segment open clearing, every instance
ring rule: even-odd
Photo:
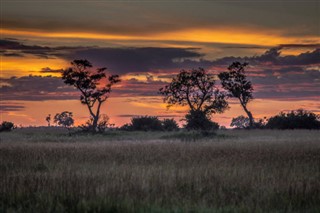
[[[0,133],[0,212],[199,212],[320,212],[320,131],[296,130],[285,131],[271,130],[232,130],[218,131],[216,136],[212,135],[205,138],[195,137],[188,133],[142,132],[111,132],[104,135],[79,135],[69,136],[59,130],[44,128],[17,129],[12,132]]]

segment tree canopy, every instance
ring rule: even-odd
[[[102,103],[108,99],[111,92],[112,86],[120,81],[119,76],[117,75],[111,75],[107,78],[105,71],[106,69],[105,67],[101,68],[97,68],[96,71],[91,70],[92,64],[87,60],[75,60],[71,63],[72,67],[63,71],[62,78],[66,84],[73,86],[81,92],[80,100],[82,104],[86,105],[92,118],[92,123],[91,127],[92,131],[97,131],[97,126],[100,115],[100,110]],[[105,79],[106,83],[102,83]]]
[[[174,105],[189,106],[191,111],[201,111],[205,113],[205,114],[220,113],[224,112],[227,109],[228,105],[225,94],[219,91],[219,89],[215,87],[215,83],[214,76],[209,74],[202,68],[194,69],[189,71],[183,70],[175,77],[173,78],[171,83],[162,88],[158,91],[164,96],[164,101],[168,104],[167,106],[169,107]]]
[[[249,126],[252,127],[254,126],[254,119],[252,113],[248,110],[247,106],[248,102],[252,100],[253,98],[252,91],[253,93],[253,87],[251,83],[247,78],[245,74],[245,67],[249,64],[247,63],[234,62],[228,67],[228,71],[224,72],[221,72],[218,76],[221,82],[223,88],[226,89],[231,97],[234,97],[239,99],[241,105],[248,116],[249,120]]]

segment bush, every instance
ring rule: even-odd
[[[162,129],[162,122],[155,116],[141,116],[139,117],[135,117],[131,119],[131,130],[136,131],[161,131]]]
[[[230,125],[231,127],[240,128],[248,128],[250,125],[250,120],[249,118],[242,115],[235,118],[232,118],[231,124]]]
[[[162,122],[162,129],[165,131],[175,131],[179,130],[179,127],[177,123],[174,119],[164,119]]]
[[[186,129],[189,130],[202,130],[206,131],[219,129],[219,124],[210,120],[205,113],[199,110],[195,111],[192,110],[185,116],[187,124],[185,126]]]
[[[14,129],[14,123],[6,121],[3,121],[1,124],[0,128],[0,132],[3,131],[10,131]]]
[[[308,111],[301,109],[297,110],[286,113],[282,111],[280,114],[270,118],[266,124],[266,128],[275,129],[320,129],[320,116]]]
[[[57,113],[54,117],[54,121],[58,126],[62,126],[68,129],[74,124],[74,121],[72,112],[64,111],[65,112]]]

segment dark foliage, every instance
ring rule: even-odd
[[[123,125],[120,129],[120,130],[129,131],[174,131],[179,130],[179,128],[177,122],[173,119],[165,119],[161,121],[158,117],[154,116],[141,116],[139,117],[135,117],[131,119],[131,123]]]
[[[213,113],[221,113],[225,111],[228,107],[225,94],[220,92],[215,86],[214,76],[209,74],[202,68],[198,68],[189,71],[183,70],[174,78],[173,78],[171,83],[163,88],[160,88],[159,93],[164,96],[164,101],[168,104],[168,108],[169,107],[174,105],[189,106],[190,110],[195,111],[201,111],[210,116]]]
[[[14,129],[15,127],[14,128],[14,123],[6,121],[3,121],[1,124],[0,128],[0,132],[5,131],[10,131]]]
[[[97,132],[102,133],[106,131],[106,129],[110,128],[115,125],[109,123],[109,118],[108,116],[104,114],[105,115],[100,115],[98,123],[96,128]],[[94,121],[93,118],[91,118],[84,124],[79,126],[80,129],[84,132],[88,132],[92,131],[93,121]]]
[[[69,129],[72,125],[73,127],[74,121],[72,112],[64,111],[65,112],[57,113],[54,117],[54,124],[55,122],[58,126],[62,126]]]
[[[204,112],[199,110],[195,111],[192,110],[185,116],[187,124],[185,126],[186,129],[189,130],[204,130],[206,131],[218,129],[219,127],[218,123],[214,122],[212,122]]]
[[[73,86],[81,92],[80,100],[82,104],[86,105],[90,113],[92,120],[92,125],[90,128],[92,132],[98,131],[97,127],[100,116],[100,110],[102,103],[107,100],[111,92],[112,86],[120,81],[119,76],[117,75],[112,75],[107,78],[106,74],[105,72],[106,68],[99,68],[95,71],[91,71],[92,65],[89,61],[85,60],[75,60],[71,63],[73,67],[63,71],[62,78],[66,84]],[[109,80],[102,86],[102,82],[105,78]]]
[[[154,116],[142,116],[138,117],[135,117],[131,119],[131,130],[136,131],[161,131],[162,129],[162,124],[158,117]]]
[[[49,115],[45,117],[47,118],[45,119],[47,122],[48,123],[48,127],[50,127],[51,119],[51,114],[47,114]]]
[[[320,116],[308,111],[301,109],[300,109],[286,113],[282,111],[280,114],[270,118],[266,124],[266,128],[275,129],[320,129]]]
[[[221,81],[222,87],[228,91],[230,92],[230,96],[233,97],[238,98],[242,107],[247,114],[249,119],[249,125],[250,127],[254,127],[254,119],[251,112],[247,109],[247,103],[251,100],[253,99],[252,92],[253,92],[253,88],[251,82],[246,79],[245,71],[245,67],[249,64],[247,63],[233,62],[228,68],[229,71],[220,73],[218,76]]]
[[[175,131],[179,130],[179,127],[177,123],[174,119],[164,119],[162,122],[162,129],[165,131]]]
[[[233,127],[241,129],[244,128],[248,128],[250,123],[250,122],[249,118],[242,115],[235,118],[232,118],[232,120],[230,126]]]
[[[174,105],[189,106],[190,112],[186,117],[187,123],[186,128],[189,129],[205,130],[212,129],[216,127],[215,123],[210,121],[209,117],[215,113],[222,113],[228,108],[228,104],[226,100],[226,95],[220,91],[215,87],[215,83],[214,76],[209,74],[202,68],[198,68],[189,71],[183,70],[174,78],[173,78],[171,83],[163,88],[160,88],[159,93],[164,96],[164,102],[166,102],[168,107]]]

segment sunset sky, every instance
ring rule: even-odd
[[[1,0],[1,33],[0,50],[1,58],[0,91],[1,97],[0,104],[1,120],[11,121],[18,125],[46,125],[45,117],[49,114],[53,115],[66,110],[73,112],[77,125],[88,119],[88,110],[79,102],[79,92],[64,84],[60,78],[60,71],[70,66],[70,62],[75,59],[88,59],[96,67],[108,67],[107,73],[121,75],[122,82],[112,92],[109,99],[102,107],[103,113],[108,115],[116,126],[129,122],[132,116],[148,115],[173,118],[180,122],[188,108],[174,107],[167,110],[166,105],[157,93],[159,88],[167,84],[180,70],[202,67],[214,74],[224,71],[234,61],[249,62],[247,74],[254,87],[254,100],[247,105],[256,119],[270,116],[285,110],[306,109],[320,114],[320,1],[300,0],[267,1],[263,0],[190,1],[166,0],[149,1],[55,0]],[[213,115],[212,119],[222,125],[229,126],[232,118],[244,114],[236,99],[230,99],[230,109],[222,114]]]

